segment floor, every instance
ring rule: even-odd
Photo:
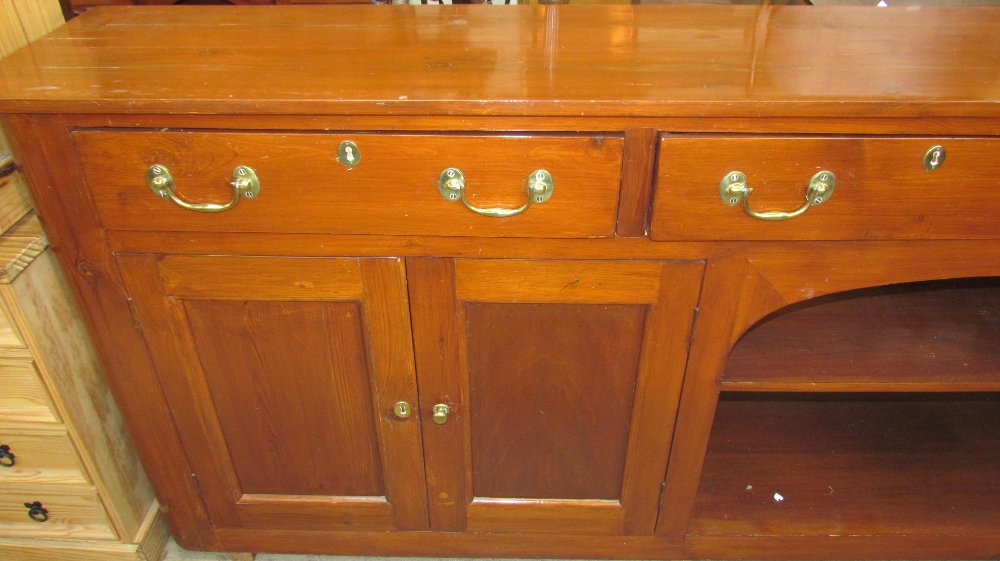
[[[295,555],[261,554],[256,557],[256,561],[413,561],[414,558],[370,557],[361,557],[314,555]],[[232,561],[228,553],[217,553],[195,552],[184,550],[171,538],[168,542],[164,556],[160,561]],[[472,560],[453,559],[421,558],[420,561],[470,561]],[[490,560],[494,561],[514,561],[512,560]],[[543,560],[531,560],[535,561],[545,561]]]

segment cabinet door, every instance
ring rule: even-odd
[[[145,338],[211,518],[216,527],[370,530],[426,529],[428,525],[419,415],[401,418],[394,413],[395,402],[417,403],[404,268],[399,259],[340,259],[124,255],[118,257]]]
[[[444,531],[555,532],[574,534],[651,534],[654,527],[702,272],[703,263],[412,259],[407,262],[423,421],[431,528]]]

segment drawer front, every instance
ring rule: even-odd
[[[43,430],[35,431],[28,429],[13,431],[6,427],[0,427],[0,447],[7,447],[0,450],[0,486],[13,484],[54,485],[85,485],[89,483],[81,467],[79,459],[67,433],[63,430]]]
[[[0,301],[0,347],[15,348],[20,349],[27,348],[14,324],[10,319],[5,305]]]
[[[60,422],[53,409],[46,389],[42,386],[34,365],[31,361],[5,360],[0,362],[0,394],[0,422],[32,422],[49,423]]]
[[[812,138],[669,136],[662,138],[650,237],[659,240],[855,240],[878,239],[959,239],[1000,237],[1000,197],[992,196],[986,186],[1000,175],[1000,158],[995,157],[1000,140],[951,138]],[[731,206],[724,203],[720,193],[720,182],[735,170],[743,173],[752,192],[747,199],[750,209],[756,212],[800,210],[805,205],[807,188],[813,175],[821,171],[831,171],[837,180],[833,194],[820,205],[813,205],[795,218],[773,221],[750,217],[741,201]],[[929,149],[939,145],[945,149],[944,157],[938,156],[936,170],[924,166]]]
[[[623,139],[619,137],[557,135],[521,136],[385,134],[77,131],[73,136],[103,224],[112,230],[131,230],[477,236],[558,237],[612,236],[614,232],[620,179]],[[178,198],[191,203],[227,203],[233,199],[232,175],[237,165],[252,167],[260,181],[260,193],[252,199],[241,198],[233,208],[217,213],[194,212],[156,195],[147,184],[147,170],[158,163],[171,173]],[[438,189],[439,176],[448,168],[460,169],[466,181],[466,198],[472,207],[517,209],[527,201],[528,180],[537,169],[549,171],[555,188],[550,199],[510,218],[483,216],[465,207],[460,200],[447,200]],[[351,155],[360,159],[351,168],[340,161],[340,145],[346,141],[354,142]]]
[[[109,525],[101,502],[94,488],[84,487],[76,489],[66,489],[58,493],[38,492],[28,486],[6,487],[0,487],[0,537],[64,538],[111,540],[116,539],[116,535]],[[38,501],[46,511],[47,520],[40,522],[29,517],[29,510],[24,503],[32,504]]]

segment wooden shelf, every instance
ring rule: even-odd
[[[962,281],[943,281],[892,286],[849,292],[796,305],[766,319],[746,333],[732,350],[721,383],[724,390],[774,391],[1000,391],[1000,282],[996,279],[977,279]]]
[[[690,527],[693,535],[899,535],[906,534],[998,536],[1000,529],[995,523],[1000,503],[1000,394],[816,394],[722,393]]]

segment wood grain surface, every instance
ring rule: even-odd
[[[731,352],[721,381],[724,389],[778,389],[806,391],[830,391],[867,386],[869,391],[891,387],[896,391],[923,387],[930,390],[999,391],[1000,385],[997,370],[1000,358],[996,343],[1000,338],[1000,296],[994,279],[976,282],[948,281],[876,288],[837,294],[797,305],[764,320],[743,336]]]
[[[657,240],[768,239],[806,240],[996,238],[1000,233],[996,217],[1000,212],[1000,202],[979,196],[978,184],[1000,174],[1000,164],[991,156],[999,145],[991,139],[940,137],[920,138],[746,137],[670,135],[661,140],[656,193],[650,236]],[[751,209],[758,211],[793,211],[803,206],[809,180],[820,170],[834,173],[837,187],[822,205],[814,205],[799,217],[783,221],[765,221],[748,216],[742,203],[728,207],[719,196],[719,184],[730,172],[741,171],[746,175]],[[924,157],[930,148],[940,145],[948,152],[943,164],[932,172],[924,168]]]
[[[766,6],[697,6],[520,6],[495,11],[474,6],[343,6],[333,10],[313,6],[255,7],[104,9],[80,17],[0,65],[0,111],[168,113],[245,113],[573,115],[861,116],[866,115],[920,116],[999,115],[994,84],[1000,70],[1000,40],[993,31],[1000,17],[992,8],[889,8]]]
[[[268,134],[261,133],[78,131],[73,135],[102,221],[110,229],[246,232],[301,232],[361,234],[420,234],[460,236],[589,237],[614,235],[623,143],[621,137],[597,135],[483,135],[326,133]],[[174,178],[177,195],[185,201],[225,203],[233,199],[232,174],[236,165],[253,167],[262,184],[259,196],[242,200],[231,210],[214,214],[194,213],[156,195],[147,187],[146,172],[153,163],[167,167]],[[460,168],[466,179],[466,200],[475,207],[516,209],[525,204],[527,179],[539,168],[551,173],[555,187],[551,198],[543,204],[534,204],[523,214],[506,218],[479,216],[457,201],[446,200],[438,190],[438,177],[448,168]],[[338,161],[338,147],[342,141],[354,141],[361,160],[351,168]]]
[[[927,394],[909,395],[868,393],[864,394],[756,394],[735,396],[720,401],[691,527],[691,533],[738,535],[822,535],[951,534],[986,535],[998,533],[992,519],[1000,487],[996,484],[1000,470],[1000,441],[997,437],[997,394]]]

